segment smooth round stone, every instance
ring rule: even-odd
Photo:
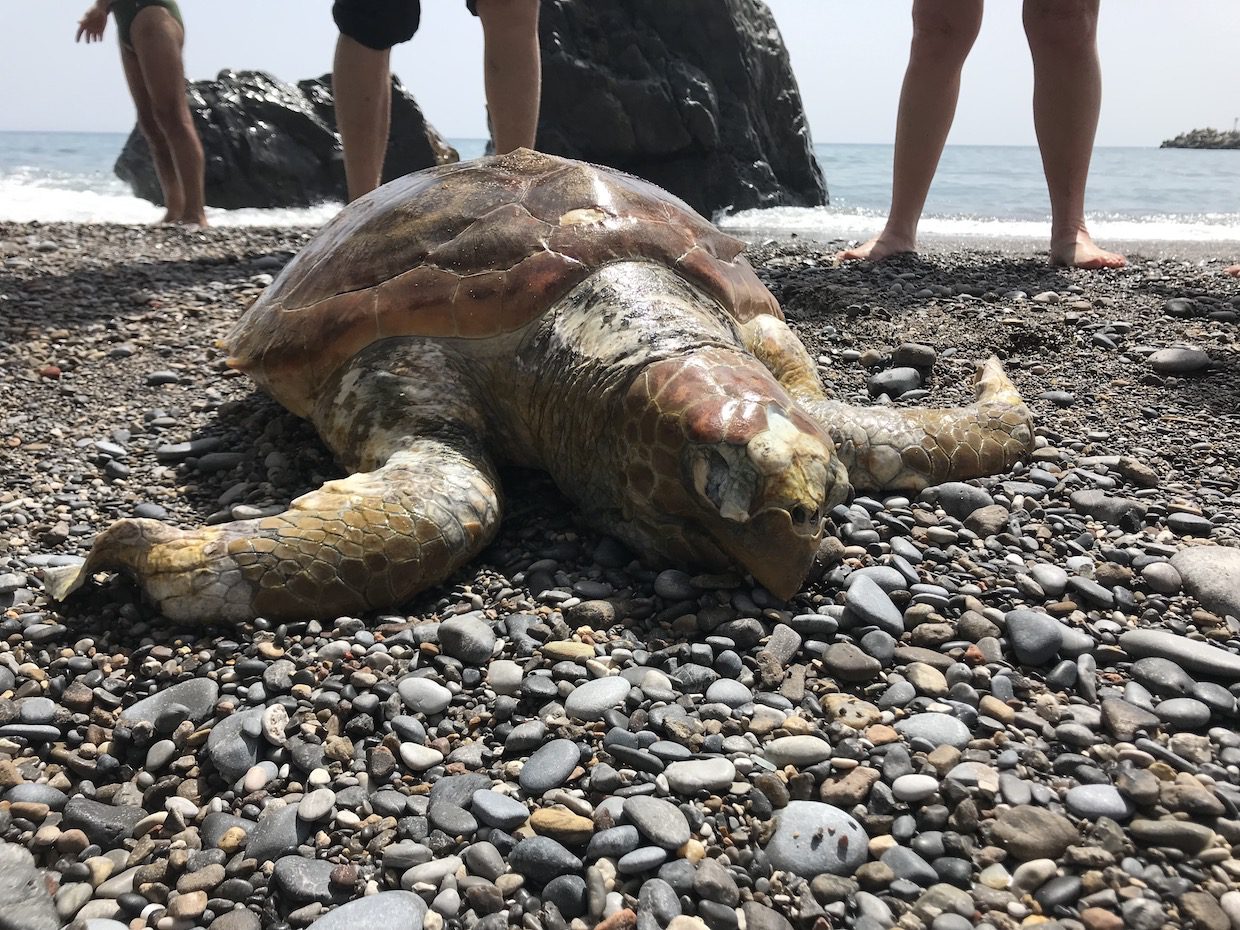
[[[489,826],[510,832],[521,826],[528,818],[530,813],[526,806],[514,798],[488,789],[473,793],[470,810],[480,822]]]
[[[885,394],[892,398],[897,398],[908,392],[921,387],[922,381],[920,372],[916,368],[906,367],[897,367],[876,373],[868,379],[867,388],[872,398]]]
[[[655,846],[648,846],[639,848],[622,856],[616,863],[616,869],[621,874],[636,874],[657,869],[668,860],[668,853],[666,849]]]
[[[994,499],[985,489],[961,482],[947,482],[927,489],[928,494],[951,516],[962,521],[976,510],[994,504]]]
[[[570,717],[588,721],[601,720],[607,711],[619,707],[624,701],[632,686],[625,678],[618,676],[611,676],[586,682],[574,689],[568,696],[564,704],[565,710]]]
[[[1179,729],[1196,729],[1206,726],[1209,722],[1211,715],[1210,708],[1204,703],[1194,698],[1175,698],[1161,702],[1154,709],[1157,716],[1166,723]]]
[[[821,874],[852,875],[868,856],[868,837],[859,823],[843,810],[824,803],[812,801],[792,801],[777,814],[777,826],[766,848],[766,853],[773,867],[809,879]]]
[[[400,757],[405,766],[412,771],[421,772],[440,764],[444,758],[441,752],[430,747],[409,743],[402,743],[399,750]]]
[[[641,842],[639,831],[633,825],[625,824],[593,834],[586,851],[586,860],[591,861],[603,857],[617,859],[638,848]]]
[[[521,664],[511,660],[502,659],[491,662],[488,668],[487,677],[487,683],[497,694],[515,696],[519,694],[524,674]]]
[[[445,877],[454,873],[462,865],[462,858],[453,855],[435,859],[410,867],[401,877],[401,886],[407,890],[418,884],[424,883],[439,885]]]
[[[532,836],[524,839],[517,843],[508,856],[509,865],[512,870],[539,883],[545,883],[562,874],[579,871],[582,867],[582,862],[557,841],[543,836]]]
[[[1177,346],[1156,351],[1146,358],[1148,363],[1156,372],[1172,374],[1190,374],[1202,371],[1209,367],[1211,362],[1209,355],[1204,351],[1195,347]]]
[[[1184,590],[1209,610],[1220,615],[1230,615],[1240,618],[1240,549],[1217,546],[1193,546],[1179,550],[1172,558],[1171,564],[1181,577]]]
[[[720,757],[708,759],[677,761],[667,766],[664,773],[670,788],[678,794],[690,796],[700,791],[721,792],[728,790],[736,776],[736,768],[733,762],[725,758]]]
[[[23,803],[46,804],[51,811],[62,811],[68,800],[68,796],[62,791],[48,784],[33,782],[23,782],[8,789],[4,794],[4,799],[11,803]]]
[[[1057,655],[1063,642],[1063,626],[1054,618],[1042,612],[1024,609],[1015,609],[1005,613],[1006,636],[1018,660],[1023,664],[1038,666],[1047,664]]]
[[[121,714],[120,721],[127,724],[141,721],[154,724],[166,708],[176,705],[188,709],[188,719],[199,724],[211,714],[219,693],[218,683],[211,678],[195,678],[165,688],[125,709]]]
[[[680,809],[670,802],[662,799],[639,795],[625,799],[623,810],[624,815],[647,838],[665,849],[678,849],[691,838],[691,832],[687,819]]]
[[[1209,519],[1196,514],[1173,512],[1167,516],[1166,521],[1167,526],[1170,530],[1178,535],[1205,538],[1210,537],[1213,533],[1214,525]]]
[[[1186,695],[1196,682],[1177,664],[1168,659],[1156,657],[1147,657],[1138,660],[1132,665],[1131,673],[1138,682],[1156,694],[1172,697],[1180,697]]]
[[[328,815],[336,803],[336,794],[331,788],[320,788],[306,794],[298,804],[297,811],[299,819],[309,822],[314,822],[322,819]]]
[[[469,836],[476,832],[479,824],[473,814],[454,804],[441,803],[429,808],[429,821],[432,827],[444,831],[447,835],[452,837]]]
[[[692,578],[685,572],[673,569],[669,569],[659,573],[656,577],[654,583],[654,591],[657,596],[669,601],[684,601],[695,597],[699,592],[692,583]]]
[[[926,712],[895,722],[895,729],[907,740],[920,739],[936,745],[945,744],[960,749],[965,748],[971,738],[968,727],[958,718],[944,713]]]
[[[1163,630],[1135,629],[1122,633],[1119,639],[1120,647],[1132,657],[1160,656],[1171,659],[1185,669],[1231,681],[1240,680],[1240,657],[1225,649]]]
[[[903,616],[882,587],[871,577],[863,576],[855,579],[848,587],[845,597],[845,608],[859,626],[873,626],[898,639],[904,632]]]
[[[440,647],[444,653],[466,664],[481,664],[487,662],[490,658],[496,642],[496,636],[490,625],[474,615],[466,614],[447,619],[439,625],[438,636]]]
[[[705,694],[706,703],[721,703],[729,707],[734,708],[742,706],[753,701],[753,695],[749,688],[739,682],[732,679],[722,678],[710,684]]]
[[[22,699],[18,704],[18,719],[21,723],[32,724],[50,724],[54,718],[56,710],[56,705],[51,699],[37,696]]]
[[[932,797],[938,790],[939,784],[937,779],[929,775],[919,774],[908,774],[897,777],[891,786],[892,794],[899,800],[910,803],[916,803]]]
[[[398,682],[398,692],[403,702],[413,712],[431,716],[441,713],[448,707],[452,699],[452,692],[442,685],[427,678],[415,677],[407,677]]]
[[[537,750],[524,765],[519,775],[519,783],[523,791],[531,795],[540,795],[553,788],[562,787],[579,762],[581,754],[580,749],[576,743],[568,739],[561,738],[550,741]]]
[[[1061,567],[1047,563],[1037,563],[1029,568],[1029,574],[1038,584],[1049,599],[1058,599],[1065,593],[1068,581],[1067,572]]]
[[[1114,786],[1103,784],[1074,785],[1065,795],[1064,802],[1067,808],[1075,815],[1089,820],[1097,820],[1103,816],[1118,821],[1125,821],[1133,812],[1132,806]]]
[[[1178,593],[1183,583],[1180,574],[1170,562],[1158,561],[1146,565],[1141,571],[1142,577],[1151,589],[1159,593],[1170,595]]]
[[[399,928],[403,930],[422,930],[428,907],[419,895],[405,891],[385,891],[377,894],[361,897],[348,902],[312,923],[307,930],[355,930],[362,927],[376,927]]]
[[[763,752],[767,760],[779,768],[789,765],[800,767],[812,765],[830,758],[833,754],[833,747],[824,739],[810,735],[796,735],[774,739],[763,747]]]

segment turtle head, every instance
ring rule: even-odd
[[[709,567],[740,566],[778,597],[789,598],[802,584],[822,538],[827,511],[847,498],[851,489],[828,434],[800,410],[767,370],[748,354],[714,348],[688,357],[659,361],[649,366],[629,390],[629,410],[635,415],[625,429],[630,514],[647,529],[642,544],[670,559],[686,559]]]

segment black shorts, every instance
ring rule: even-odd
[[[348,36],[361,44],[376,50],[386,50],[397,44],[410,40],[417,31],[420,20],[420,0],[335,0],[332,11],[334,20],[341,34]],[[466,5],[470,13],[476,16],[476,0],[466,0]]]

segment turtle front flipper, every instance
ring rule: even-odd
[[[121,520],[100,534],[83,566],[45,570],[45,584],[50,595],[59,600],[71,594],[90,575],[101,570],[126,570],[135,576],[148,596],[168,618],[184,622],[228,622],[261,616],[279,620],[329,618],[399,605],[416,593],[447,578],[491,541],[499,524],[498,481],[488,460],[479,452],[427,438],[413,439],[379,468],[328,483],[294,501],[283,514],[184,531],[145,518]]]
[[[1004,473],[1032,451],[1034,440],[1032,416],[996,357],[988,359],[975,380],[976,401],[967,407],[948,409],[872,407],[859,408],[802,394],[798,399],[801,406],[829,432],[854,487],[869,489],[916,490],[950,480],[962,480]]]

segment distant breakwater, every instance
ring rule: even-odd
[[[1240,149],[1240,131],[1222,131],[1211,128],[1191,130],[1161,143],[1160,148],[1226,149]]]

